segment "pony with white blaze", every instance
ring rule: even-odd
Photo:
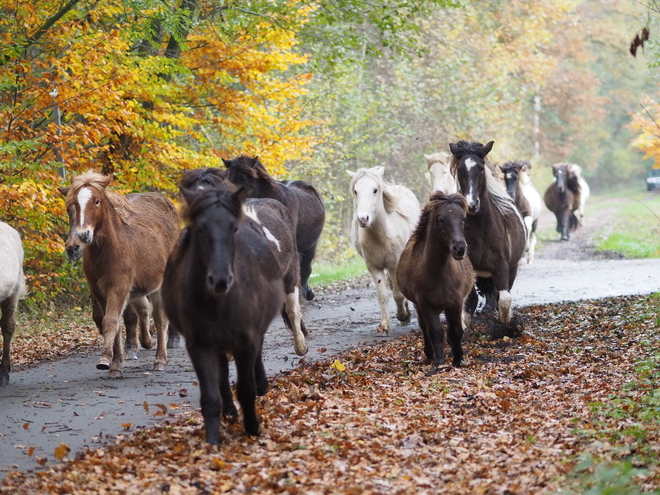
[[[355,207],[355,211],[351,226],[351,239],[358,252],[363,258],[375,283],[378,302],[381,314],[381,322],[377,330],[388,336],[391,330],[391,321],[388,305],[389,301],[388,282],[391,287],[397,310],[397,318],[403,324],[407,324],[411,318],[408,303],[398,287],[395,274],[401,253],[414,230],[420,214],[420,204],[413,192],[404,186],[387,183],[384,179],[384,167],[378,166],[371,168],[361,168],[356,171],[346,171],[352,180],[350,186]]]
[[[3,340],[3,346],[2,359],[0,363],[0,386],[8,385],[11,368],[10,354],[11,350],[11,342],[15,329],[15,314],[19,299],[23,297],[26,291],[25,286],[23,268],[24,253],[20,236],[17,231],[5,223],[0,222],[0,308],[1,312],[0,323]]]
[[[435,191],[440,191],[448,195],[453,194],[458,192],[458,186],[455,178],[451,172],[451,154],[445,151],[441,151],[428,155],[424,155],[427,162],[428,172],[424,174],[431,184],[431,194]]]

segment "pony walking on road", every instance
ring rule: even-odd
[[[322,198],[313,186],[303,181],[276,181],[256,157],[241,156],[231,160],[223,160],[228,172],[227,178],[233,185],[245,187],[249,198],[270,198],[280,201],[288,208],[296,229],[296,239],[300,260],[300,274],[302,295],[308,300],[312,300],[315,295],[307,283],[312,271],[312,262],[316,252],[317,244],[323,228],[325,219],[325,208]]]
[[[89,286],[94,308],[94,319],[103,336],[103,346],[97,369],[108,370],[111,377],[121,377],[124,357],[123,343],[119,329],[119,320],[128,303],[137,310],[143,319],[148,319],[148,312],[143,314],[149,303],[146,299],[148,295],[153,305],[153,317],[157,332],[157,350],[154,370],[163,370],[167,361],[167,320],[163,310],[159,292],[168,255],[176,241],[179,229],[176,211],[173,204],[165,197],[157,193],[148,193],[125,196],[106,189],[113,178],[92,171],[73,178],[71,187],[59,189],[66,196],[65,203],[77,239],[86,246],[82,249],[83,269]],[[149,334],[141,329],[141,341],[146,348],[152,346]]]
[[[404,296],[399,289],[395,276],[400,255],[414,229],[420,214],[420,203],[412,192],[403,186],[389,184],[384,179],[384,166],[369,168],[360,168],[356,172],[346,171],[351,178],[350,190],[354,200],[355,210],[351,227],[351,238],[356,249],[363,258],[375,284],[381,315],[381,322],[377,330],[388,336],[391,330],[391,320],[389,312],[389,294],[387,286],[389,281],[397,309],[397,318],[402,324],[407,324],[411,316]]]
[[[527,230],[528,235],[526,248],[527,258],[527,263],[533,264],[535,248],[537,241],[536,231],[542,207],[542,201],[540,196],[534,187],[529,176],[530,162],[520,160],[506,163],[501,168],[504,174],[504,178],[508,194],[514,201],[523,217]]]
[[[525,250],[527,234],[523,219],[513,201],[507,193],[504,184],[495,178],[486,163],[486,156],[492,150],[493,140],[485,145],[475,142],[460,141],[449,145],[453,155],[452,169],[457,178],[460,191],[466,198],[468,213],[465,222],[465,236],[469,248],[468,255],[478,277],[491,278],[498,298],[499,319],[503,323],[509,323],[512,315],[512,297],[510,292],[516,277],[520,260]],[[471,305],[476,307],[473,294]]]
[[[23,269],[23,263],[24,253],[20,236],[17,231],[4,222],[0,222],[0,328],[2,332],[3,342],[2,360],[0,362],[0,386],[6,386],[9,382],[9,374],[11,370],[11,342],[16,328],[15,313],[19,300],[26,293]]]
[[[548,209],[555,214],[557,222],[556,230],[560,235],[561,240],[568,241],[571,233],[577,229],[580,224],[581,219],[575,213],[577,211],[581,218],[583,214],[582,185],[576,172],[578,166],[567,163],[557,163],[552,165],[553,174],[555,178],[553,182],[549,185],[544,194],[544,201]]]
[[[444,341],[444,331],[438,314],[444,311],[447,323],[447,336],[453,352],[453,366],[460,366],[463,358],[462,340],[464,331],[463,322],[463,310],[465,299],[474,287],[475,275],[467,254],[468,248],[463,231],[463,225],[467,212],[467,205],[463,196],[459,194],[446,195],[438,190],[431,194],[429,201],[425,204],[418,224],[400,257],[396,277],[402,293],[415,304],[418,320],[423,333],[425,356],[439,366],[445,364]]]
[[[262,359],[262,349],[264,336],[271,322],[284,305],[284,288],[282,272],[264,231],[260,225],[243,213],[246,191],[224,183],[218,188],[180,190],[187,203],[182,213],[186,226],[169,258],[165,272],[162,292],[167,314],[173,324],[185,337],[186,346],[199,380],[202,412],[205,424],[207,441],[216,446],[219,442],[220,413],[235,416],[236,412],[228,379],[228,356],[233,356],[237,367],[237,397],[242,408],[244,426],[248,435],[259,435],[259,423],[255,407],[256,396],[267,393],[268,383]]]

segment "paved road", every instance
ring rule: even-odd
[[[72,449],[70,457],[85,446],[94,448],[124,432],[153,425],[155,421],[166,420],[169,413],[197,407],[199,400],[196,378],[184,349],[180,348],[170,353],[170,362],[165,372],[151,372],[155,351],[142,351],[140,360],[127,363],[123,380],[109,380],[106,373],[95,370],[98,353],[72,356],[62,360],[13,373],[10,386],[0,389],[0,431],[3,447],[0,451],[0,479],[10,470],[38,470],[37,457],[48,458],[47,465],[54,463],[54,449],[63,442]],[[535,264],[522,266],[513,293],[515,306],[647,293],[660,291],[660,259],[645,260],[570,261],[539,259]],[[379,318],[373,290],[365,280],[348,289],[322,294],[305,308],[307,322],[312,332],[309,341],[310,350],[305,359],[311,360],[328,357],[350,347],[381,341],[375,331]],[[292,340],[285,328],[277,320],[267,335],[265,352],[266,368],[270,376],[297,364],[300,359],[293,353]],[[393,337],[418,328],[415,319],[406,327],[394,325]],[[35,455],[27,456],[27,450],[33,446]],[[160,416],[163,405],[167,410],[166,416]]]

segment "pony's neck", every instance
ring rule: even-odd
[[[282,190],[270,181],[266,179],[259,178],[255,182],[255,187],[251,195],[252,197],[259,198],[268,198],[275,199],[285,204],[284,197]]]

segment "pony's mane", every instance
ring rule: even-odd
[[[178,184],[179,188],[191,189],[195,187],[202,188],[208,186],[213,187],[217,187],[226,182],[226,171],[219,168],[208,167],[208,168],[185,170]]]
[[[565,162],[561,162],[552,165],[553,171],[559,168],[563,168],[566,170],[567,182],[567,186],[573,193],[577,195],[581,195],[581,187],[578,179],[581,173],[581,167],[578,165]],[[555,179],[556,182],[556,176]]]
[[[235,216],[240,219],[243,214],[241,202],[234,201],[233,197],[237,189],[234,185],[226,184],[221,187],[212,189],[200,189],[198,194],[188,203],[182,209],[181,216],[187,226],[192,224],[199,215],[208,209],[216,205],[225,207]]]
[[[70,190],[65,199],[65,207],[68,208],[75,200],[80,189],[87,187],[94,189],[100,194],[105,195],[119,216],[123,223],[127,223],[131,215],[135,212],[127,196],[108,190],[106,186],[109,182],[108,177],[97,172],[93,171],[87,171],[73,178]]]
[[[352,190],[357,182],[366,176],[370,177],[380,185],[383,192],[382,194],[384,207],[387,213],[392,213],[397,210],[403,191],[404,190],[397,188],[395,183],[389,183],[377,174],[372,169],[360,168],[356,172],[351,181],[350,188]]]
[[[429,201],[424,205],[417,225],[411,236],[414,241],[421,241],[425,239],[428,226],[429,223],[439,208],[445,207],[452,204],[456,205],[467,213],[467,204],[464,196],[458,193],[447,195],[441,191],[434,191],[429,197]]]
[[[434,153],[430,155],[425,155],[427,162],[427,167],[430,171],[431,166],[436,163],[441,163],[444,165],[449,165],[451,162],[451,154],[445,151],[440,151]]]
[[[231,160],[224,160],[227,169],[233,169],[251,178],[264,180],[275,186],[277,185],[277,181],[270,175],[264,166],[257,157],[251,157],[244,155],[240,155],[240,156]]]

